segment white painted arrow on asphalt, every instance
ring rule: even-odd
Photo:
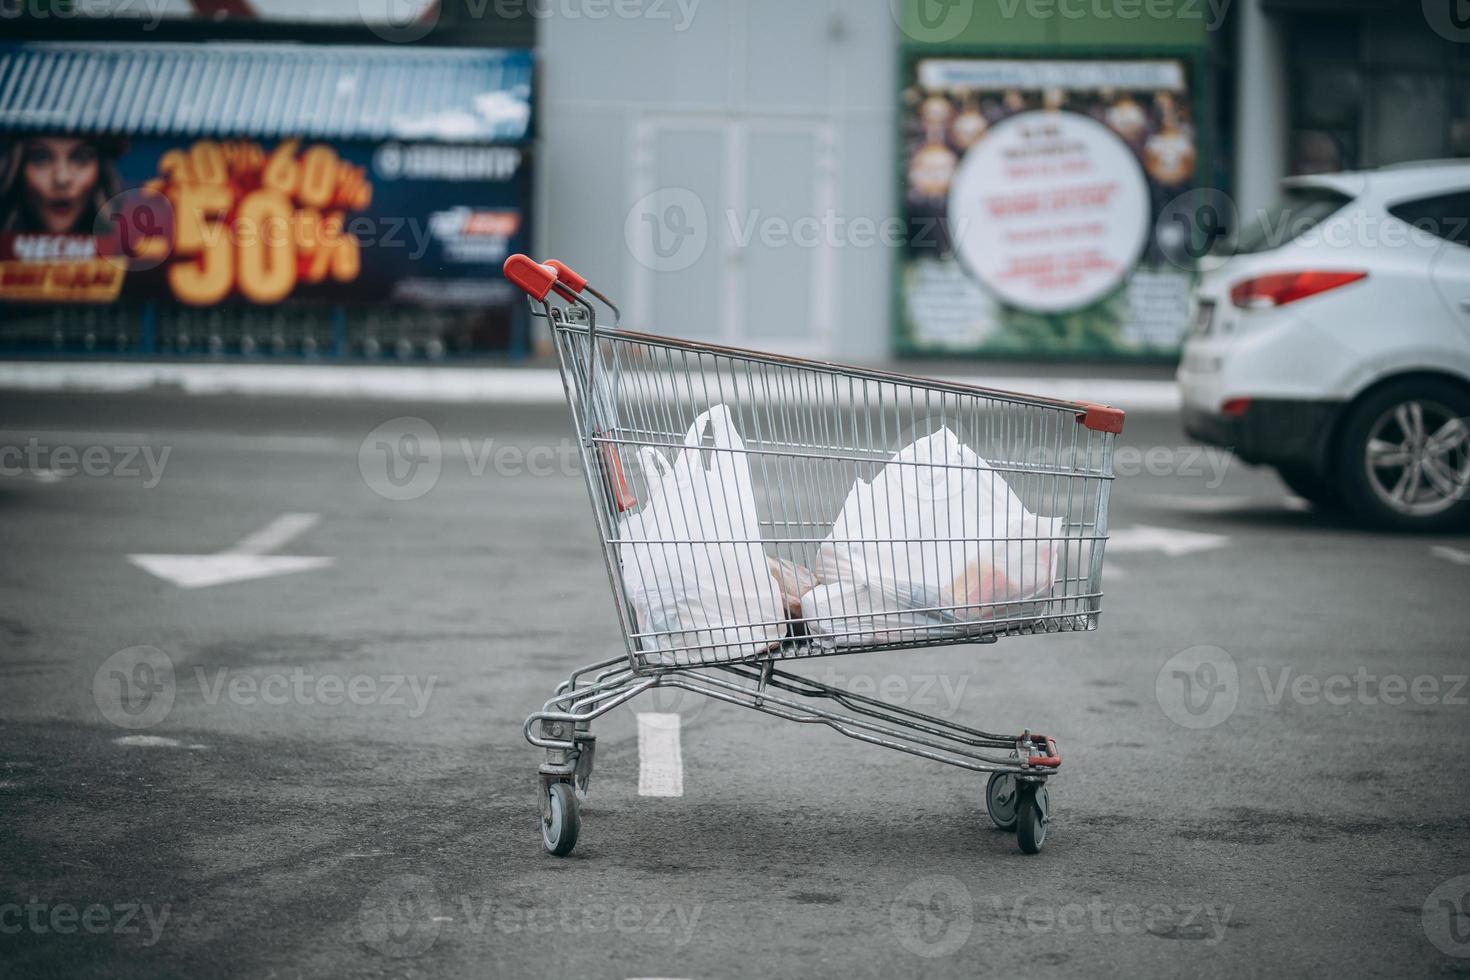
[[[1229,538],[1221,535],[1162,528],[1142,525],[1136,525],[1129,528],[1111,530],[1106,548],[1109,557],[1119,554],[1150,552],[1161,552],[1170,558],[1222,548],[1229,544]]]
[[[330,566],[334,559],[327,557],[268,555],[269,551],[282,547],[318,523],[321,515],[308,513],[287,513],[223,551],[208,555],[180,555],[136,554],[127,556],[132,564],[181,588],[194,589],[300,572]]]
[[[1435,556],[1459,565],[1470,565],[1470,553],[1459,549],[1443,546],[1436,546],[1431,548],[1431,553]]]

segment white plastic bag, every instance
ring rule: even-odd
[[[619,559],[639,630],[642,649],[667,651],[661,662],[674,665],[735,660],[758,654],[779,642],[786,633],[788,620],[780,590],[762,546],[754,493],[745,448],[725,406],[717,405],[699,417],[686,435],[683,449],[671,466],[659,450],[646,446],[637,453],[647,482],[649,498],[645,507],[619,521]],[[704,454],[700,444],[707,424],[713,434],[713,451]]]
[[[813,572],[823,585],[803,597],[802,610],[809,629],[848,644],[923,639],[922,630],[1026,616],[1027,602],[1049,594],[1056,577],[1059,520],[1033,515],[990,466],[946,428],[899,451],[871,483],[856,481],[827,539],[820,547]]]

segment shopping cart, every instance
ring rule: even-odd
[[[778,664],[804,658],[996,641],[1002,637],[1096,629],[1098,625],[1114,439],[1124,424],[1121,410],[621,330],[618,308],[564,264],[515,255],[504,264],[508,279],[528,294],[534,313],[548,319],[582,455],[587,486],[627,653],[580,668],[523,725],[526,739],[547,752],[539,771],[543,846],[558,857],[573,850],[580,828],[578,800],[585,797],[596,750],[590,722],[651,689],[673,689],[753,709],[796,723],[826,725],[852,738],[989,776],[984,799],[994,825],[1016,833],[1022,852],[1040,851],[1050,818],[1046,781],[1062,763],[1054,738],[1029,731],[1006,734],[978,730],[778,668]],[[754,653],[748,630],[730,642],[640,624],[631,604],[621,552],[626,516],[639,510],[653,475],[644,472],[648,448],[662,455],[681,451],[693,420],[720,404],[739,428],[743,446],[724,450],[748,464],[759,513],[759,538],[725,543],[757,548],[769,559],[811,569],[850,487],[877,474],[901,447],[945,428],[959,436],[1032,512],[1051,519],[1028,542],[1003,529],[958,544],[975,549],[1048,546],[1056,562],[1045,593],[984,605],[932,598],[906,616],[838,615],[852,627],[815,632],[793,615],[781,623],[747,621],[740,626],[780,631],[780,640]],[[892,547],[898,538],[937,549],[957,542],[890,525],[857,535],[850,545]],[[612,330],[598,324],[601,308],[612,315]]]

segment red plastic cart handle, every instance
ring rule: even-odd
[[[565,264],[555,259],[545,261],[544,265],[556,270],[558,282],[575,293],[580,294],[589,282],[585,277],[581,276]]]
[[[1052,737],[1046,736],[1033,735],[1030,740],[1034,743],[1039,740],[1045,743],[1046,749],[1046,755],[1039,756],[1035,755],[1028,757],[1027,765],[1055,768],[1060,766],[1061,759],[1057,750],[1055,741]]]
[[[558,280],[558,271],[550,266],[538,263],[526,255],[518,253],[507,258],[503,266],[503,271],[506,278],[538,302],[543,302]]]
[[[1077,421],[1089,429],[1095,431],[1117,434],[1122,433],[1124,426],[1125,414],[1122,410],[1097,404],[1087,403],[1081,406],[1083,410],[1078,412]]]

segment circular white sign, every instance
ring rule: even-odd
[[[1147,239],[1151,208],[1146,177],[1132,150],[1104,124],[1072,112],[1031,111],[1008,118],[995,126],[964,156],[950,192],[948,219],[958,255],[979,281],[1005,303],[1038,313],[1063,312],[1087,307],[1116,289],[1131,271]]]

